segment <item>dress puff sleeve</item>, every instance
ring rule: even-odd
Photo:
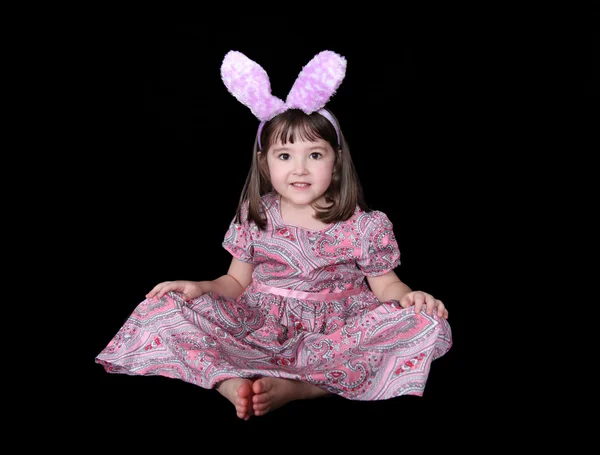
[[[393,229],[393,225],[387,216],[383,212],[377,211],[373,211],[368,214],[369,218],[364,227],[363,234],[363,246],[361,258],[357,261],[357,265],[366,276],[379,276],[389,272],[400,265],[400,252]]]
[[[254,248],[253,247],[253,231],[248,220],[248,203],[246,202],[241,211],[241,219],[239,223],[235,223],[235,216],[232,221],[225,235],[222,245],[226,250],[230,252],[232,256],[243,262],[253,263]]]

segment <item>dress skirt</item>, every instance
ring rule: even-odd
[[[451,331],[448,321],[422,311],[417,315],[413,307],[401,308],[397,301],[379,302],[366,284],[346,292],[332,293],[295,292],[254,282],[239,298],[233,299],[209,293],[185,302],[179,293],[170,292],[161,298],[146,299],[139,304],[96,360],[107,372],[131,375],[157,375],[181,380],[209,389],[230,378],[276,377],[304,381],[346,398],[356,400],[382,400],[403,395],[423,395],[430,368],[431,362],[448,352],[452,344]]]

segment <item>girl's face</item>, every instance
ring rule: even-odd
[[[303,208],[316,202],[324,203],[321,199],[331,183],[335,159],[335,153],[329,143],[320,139],[316,141],[298,141],[285,144],[277,143],[272,145],[267,152],[267,162],[272,185],[284,201],[299,208]]]

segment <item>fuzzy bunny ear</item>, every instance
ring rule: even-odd
[[[296,108],[300,109],[308,115],[324,107],[339,87],[345,76],[347,62],[345,58],[334,52],[326,50],[321,52],[312,58],[310,62],[302,69],[287,97],[285,105],[289,108]]]
[[[250,108],[252,112],[259,120],[264,121],[269,120],[287,109],[284,102],[271,94],[271,90],[270,81],[267,73],[261,66],[238,51],[229,51],[225,56],[221,68],[221,77],[228,90],[243,104]]]

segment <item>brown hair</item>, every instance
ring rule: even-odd
[[[362,187],[351,157],[348,145],[340,129],[340,145],[338,141],[336,131],[332,123],[319,113],[306,114],[298,109],[289,109],[265,123],[259,140],[266,152],[272,144],[280,143],[285,144],[300,140],[313,141],[319,139],[327,141],[335,151],[342,151],[335,154],[334,170],[330,186],[324,195],[329,207],[314,206],[317,212],[316,218],[328,224],[349,219],[353,214],[357,205],[364,211],[370,211],[365,201]],[[255,141],[251,166],[241,194],[234,222],[241,222],[242,207],[248,200],[248,221],[252,221],[263,231],[266,227],[266,219],[261,204],[261,196],[274,190],[270,180],[268,167],[265,153],[259,153],[258,140]],[[328,110],[337,124],[339,126],[337,118]]]

